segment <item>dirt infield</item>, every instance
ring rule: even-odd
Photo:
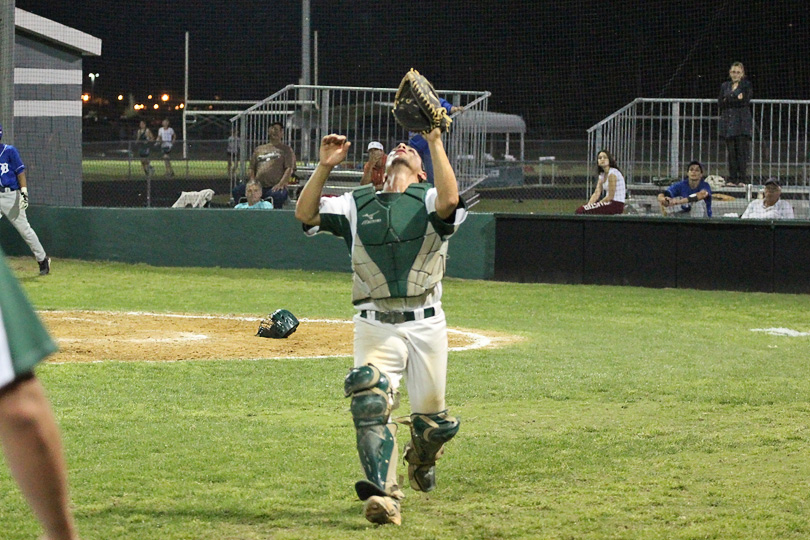
[[[351,321],[302,319],[297,331],[286,339],[268,339],[255,336],[260,321],[259,317],[169,314],[133,312],[67,311],[43,311],[40,315],[48,329],[59,345],[60,351],[50,358],[50,362],[95,362],[108,360],[125,361],[163,361],[232,359],[308,358],[334,356],[351,356],[354,329]],[[476,330],[448,329],[451,351],[495,346],[519,340],[517,336],[502,335]]]

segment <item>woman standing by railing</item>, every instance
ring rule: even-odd
[[[726,144],[729,170],[727,181],[727,186],[745,185],[747,164],[750,152],[750,142],[752,134],[752,117],[749,105],[753,92],[752,84],[745,76],[745,71],[742,63],[734,62],[731,66],[729,72],[730,80],[722,83],[719,97],[720,115],[720,136],[724,139]]]

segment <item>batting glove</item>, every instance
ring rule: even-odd
[[[20,210],[26,210],[29,205],[29,200],[27,187],[23,187],[20,189],[21,199],[19,204]]]

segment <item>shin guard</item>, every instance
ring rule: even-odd
[[[412,414],[410,420],[411,441],[407,444],[404,450],[404,458],[408,463],[408,474],[411,487],[417,491],[429,492],[436,487],[435,470],[435,461],[441,457],[443,450],[443,445],[455,436],[459,429],[460,420],[448,415],[446,410],[439,413],[431,414]]]
[[[367,480],[358,482],[355,487],[359,498],[365,500],[374,495],[398,497],[401,493],[396,483],[396,459],[397,455],[396,434],[396,424],[388,422],[393,402],[393,395],[389,380],[379,369],[372,365],[351,369],[345,380],[344,391],[346,397],[352,396],[351,409],[356,431],[356,440],[359,457]]]

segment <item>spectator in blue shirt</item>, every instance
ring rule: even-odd
[[[247,182],[245,190],[246,202],[237,204],[234,208],[237,209],[267,209],[271,210],[274,208],[273,204],[261,198],[263,192],[262,185],[258,179],[252,179]]]
[[[664,216],[670,212],[666,209],[681,206],[672,213],[681,214],[693,213],[693,206],[704,200],[707,217],[712,217],[712,210],[711,206],[712,194],[711,188],[704,178],[704,170],[702,164],[698,161],[689,162],[686,178],[669,186],[665,191],[659,194],[657,198]]]

